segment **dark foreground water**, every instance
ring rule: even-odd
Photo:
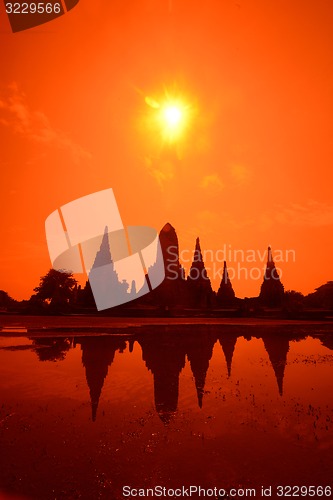
[[[56,337],[42,335],[31,337],[28,332],[13,336],[7,331],[0,332],[0,499],[6,498],[6,494],[32,499],[117,499],[141,497],[158,498],[159,493],[180,494],[182,498],[205,498],[223,498],[222,489],[229,490],[233,498],[255,497],[262,498],[261,487],[272,488],[271,498],[306,497],[332,497],[333,465],[333,327],[328,325],[188,325],[137,326],[115,330],[116,335],[83,335],[74,331],[58,332]]]

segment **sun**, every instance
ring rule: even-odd
[[[178,142],[185,138],[185,133],[189,127],[193,113],[192,107],[183,99],[179,97],[172,97],[169,93],[160,100],[156,100],[149,96],[145,97],[145,102],[152,110],[151,118],[154,129],[160,133],[163,141],[171,143]]]
[[[166,105],[164,109],[163,110],[163,115],[167,126],[171,128],[175,128],[181,124],[183,114],[181,109],[178,106],[174,105]]]
[[[158,119],[160,130],[165,141],[174,142],[180,140],[183,136],[189,124],[189,107],[183,102],[179,100],[168,100],[160,104]]]

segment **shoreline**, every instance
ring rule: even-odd
[[[16,336],[31,337],[81,335],[87,336],[112,335],[131,335],[139,332],[143,333],[149,329],[170,328],[170,333],[176,329],[179,334],[179,328],[183,327],[186,333],[191,326],[201,329],[223,326],[231,329],[242,328],[263,328],[267,327],[272,331],[279,328],[279,333],[283,335],[283,330],[289,331],[292,327],[296,326],[311,330],[311,327],[323,329],[327,333],[333,333],[333,321],[327,320],[300,320],[265,318],[204,318],[200,317],[178,318],[145,318],[78,316],[0,316],[0,337],[7,337]]]

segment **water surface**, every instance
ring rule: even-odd
[[[115,335],[85,334],[58,330],[57,336],[2,333],[0,340],[0,446],[1,450],[0,491],[32,499],[99,498],[122,499],[122,487],[146,488],[158,485],[174,488],[197,484],[205,488],[256,488],[258,492],[262,485],[331,485],[333,475],[333,328],[328,325],[174,325],[143,325],[114,331]]]

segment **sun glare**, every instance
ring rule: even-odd
[[[167,105],[164,109],[163,112],[164,118],[167,125],[172,128],[177,127],[180,123],[182,119],[182,112],[180,108],[176,106],[171,105]]]
[[[179,101],[168,101],[161,104],[159,111],[159,115],[158,119],[163,139],[170,142],[174,142],[180,140],[183,136],[185,131],[189,124],[189,107],[183,103]]]
[[[190,123],[190,119],[193,113],[191,115],[191,107],[179,98],[173,98],[168,94],[163,101],[158,101],[149,96],[145,97],[145,101],[148,106],[154,110],[151,116],[155,127],[160,131],[163,140],[167,142],[175,142],[181,140],[184,136],[184,134]]]
[[[183,134],[188,123],[188,109],[185,105],[180,102],[167,102],[161,105],[159,120],[160,122],[161,131],[164,139],[170,142],[173,142],[180,139]]]

